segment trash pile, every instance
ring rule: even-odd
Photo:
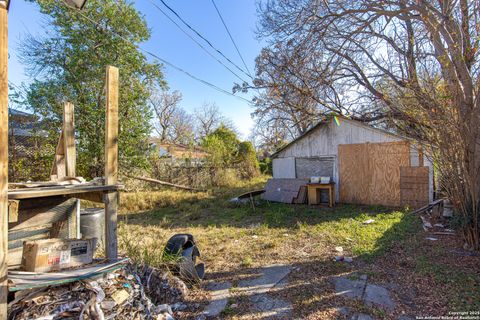
[[[116,271],[92,278],[61,285],[20,291],[16,295],[14,300],[9,303],[9,309],[8,319],[23,319],[52,320],[65,318],[86,319],[136,319],[173,320],[173,309],[179,310],[187,306],[181,303],[188,293],[187,287],[183,281],[167,272],[145,266],[141,267],[129,263]]]
[[[448,228],[450,221],[448,220],[452,217],[452,213],[451,204],[449,200],[443,199],[439,199],[426,206],[416,210],[414,213],[418,214],[422,222],[422,226],[425,232],[428,232],[429,236],[424,239],[431,241],[437,241],[439,236],[445,235],[449,236],[454,236],[456,232],[452,229]]]

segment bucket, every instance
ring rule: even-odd
[[[98,238],[97,246],[103,246],[105,239],[104,234],[105,230],[104,208],[88,208],[80,211],[80,231],[83,238]]]

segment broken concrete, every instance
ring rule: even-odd
[[[384,308],[392,311],[395,307],[395,302],[391,299],[389,291],[385,288],[377,285],[368,284],[365,289],[364,302],[368,305],[376,305]]]
[[[221,313],[226,307],[228,303],[228,299],[230,296],[230,291],[229,291],[232,286],[231,282],[225,282],[221,283],[212,283],[206,287],[211,293],[211,301],[204,310],[203,314],[208,317],[216,317],[221,314]]]
[[[292,311],[292,307],[290,303],[281,299],[273,298],[266,294],[260,294],[251,297],[250,299],[254,306],[254,310],[261,312],[262,319],[267,318],[272,318],[276,319],[281,318],[289,318]]]
[[[362,299],[366,284],[366,280],[351,280],[347,278],[343,277],[334,278],[334,282],[336,295],[339,295],[355,299]]]
[[[371,316],[367,314],[359,313],[357,313],[352,316],[351,320],[373,320],[375,319]]]
[[[239,282],[238,287],[241,291],[248,292],[254,294],[258,294],[267,292],[275,286],[285,278],[291,271],[291,266],[283,265],[273,265],[260,269],[261,273],[259,277],[253,279],[243,280]]]
[[[352,280],[345,277],[338,277],[333,279],[336,295],[344,296],[349,298],[361,300],[367,305],[373,305],[381,307],[387,310],[393,310],[395,307],[395,302],[391,299],[389,291],[384,287],[367,283],[367,275],[361,275],[359,280]]]
[[[283,265],[273,265],[261,269],[259,277],[253,279],[243,280],[239,282],[238,287],[239,291],[249,296],[249,298],[253,305],[253,309],[261,314],[262,319],[266,319],[270,318],[275,319],[290,318],[292,310],[293,309],[291,303],[280,299],[272,297],[267,293],[273,289],[277,289],[285,287],[288,283],[286,278],[292,269],[291,266]]]

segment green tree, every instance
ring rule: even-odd
[[[238,152],[238,147],[240,142],[235,132],[231,129],[230,129],[223,124],[210,134],[205,137],[202,142],[202,146],[210,153],[212,160],[214,160],[216,164],[220,164],[227,166],[232,166],[237,156]]]
[[[255,150],[252,143],[248,141],[241,142],[238,138],[235,132],[224,125],[222,125],[212,133],[206,136],[202,141],[202,145],[209,154],[209,160],[212,165],[218,169],[222,169],[231,167],[235,167],[242,178],[251,178],[259,174],[259,166]]]
[[[243,141],[238,146],[238,154],[237,161],[241,174],[243,178],[251,178],[257,176],[259,173],[259,164],[255,150],[253,144],[249,141]]]
[[[120,163],[125,167],[146,166],[145,154],[148,147],[147,138],[151,130],[150,121],[152,114],[147,102],[154,87],[165,87],[160,64],[147,62],[146,57],[134,46],[149,39],[151,35],[145,20],[130,2],[119,0],[89,0],[81,13],[65,6],[62,1],[48,0],[37,0],[41,12],[47,16],[47,36],[41,39],[31,36],[24,39],[20,55],[21,60],[26,64],[29,75],[36,79],[25,90],[24,103],[36,113],[54,125],[48,128],[50,139],[57,139],[61,123],[63,101],[69,100],[75,104],[75,116],[78,154],[77,173],[89,177],[103,175],[103,159],[105,107],[104,95],[105,69],[107,65],[115,65],[120,71],[119,120],[120,125],[119,138]]]

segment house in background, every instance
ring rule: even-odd
[[[8,108],[9,120],[9,137],[29,137],[33,136],[33,132],[35,129],[39,129],[39,120],[37,116],[12,108]]]
[[[189,160],[195,162],[201,162],[205,160],[209,154],[202,148],[197,146],[191,146],[179,144],[161,142],[159,138],[150,138],[149,141],[151,147],[158,156],[161,157],[168,158],[172,160]]]
[[[330,177],[335,184],[336,202],[374,205],[401,206],[405,205],[416,207],[427,204],[433,200],[433,165],[420,148],[408,139],[384,130],[378,129],[357,121],[339,117],[326,120],[320,122],[302,135],[285,146],[272,155],[273,165],[273,179],[308,179],[319,176]]]

